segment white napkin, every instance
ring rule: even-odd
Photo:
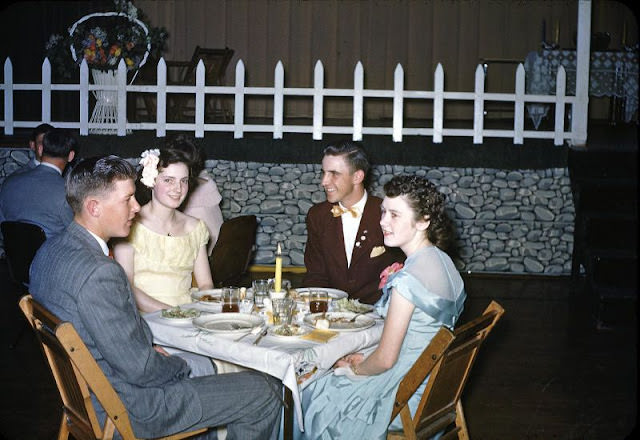
[[[334,369],[334,375],[339,376],[345,376],[349,378],[350,380],[354,381],[358,381],[363,380],[367,378],[367,376],[361,375],[356,375],[350,367],[339,367]]]

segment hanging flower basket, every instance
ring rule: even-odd
[[[84,58],[90,68],[101,70],[112,70],[117,69],[120,59],[124,60],[128,70],[136,70],[145,64],[151,48],[151,43],[147,26],[141,21],[122,12],[106,12],[86,15],[74,23],[68,31],[71,38],[70,51],[75,64],[80,64]]]

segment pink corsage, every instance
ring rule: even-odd
[[[391,265],[387,267],[381,272],[380,277],[379,289],[382,289],[385,285],[387,281],[389,276],[394,273],[397,272],[403,268],[403,264],[398,262],[396,262]]]

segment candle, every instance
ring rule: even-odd
[[[278,243],[276,254],[275,265],[275,273],[274,288],[275,292],[281,292],[282,270],[282,253],[280,243]]]

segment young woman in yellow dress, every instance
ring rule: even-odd
[[[190,291],[194,279],[199,289],[211,289],[213,284],[206,248],[209,237],[208,228],[203,221],[185,214],[178,209],[188,195],[190,178],[192,178],[190,161],[184,152],[174,149],[148,150],[141,155],[142,175],[140,180],[151,192],[151,200],[142,207],[127,239],[116,243],[114,247],[114,256],[124,269],[133,289],[138,308],[143,312],[150,312],[191,302]]]

